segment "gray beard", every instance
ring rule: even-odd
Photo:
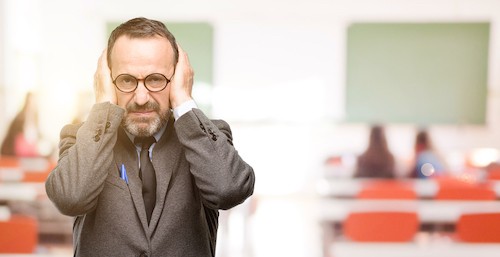
[[[146,118],[140,119],[138,123],[137,120],[133,120],[127,117],[125,117],[122,123],[123,126],[127,132],[137,137],[145,137],[152,136],[160,130],[167,122],[168,118],[163,118],[160,116],[153,119],[149,121]],[[142,125],[147,123],[147,126]]]
[[[168,121],[170,115],[170,111],[160,112],[159,107],[156,103],[149,102],[145,105],[150,109],[154,109],[159,115],[153,118],[136,118],[134,119],[128,116],[128,112],[132,110],[142,109],[143,107],[132,104],[127,106],[125,116],[122,121],[122,125],[127,132],[137,137],[145,137],[152,136],[160,130]]]

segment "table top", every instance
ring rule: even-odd
[[[1,206],[0,204],[0,221],[6,221],[10,219],[11,215],[10,209],[8,207],[4,206]]]
[[[360,257],[373,256],[396,257],[468,257],[472,256],[491,257],[498,256],[500,249],[500,244],[481,244],[479,243],[471,244],[455,242],[434,242],[429,242],[392,243],[367,243],[345,242],[333,242],[329,248],[331,255],[337,257]]]
[[[34,182],[32,181],[40,182],[46,178],[54,166],[55,168],[55,162],[45,158],[41,157],[25,157],[21,158],[0,156],[0,182]]]
[[[347,198],[354,198],[360,191],[363,185],[369,182],[378,180],[377,179],[347,178],[323,178],[318,181],[316,185],[316,191],[319,196],[324,197]],[[438,181],[431,179],[405,179],[399,181],[407,182],[410,184],[419,198],[432,198],[435,196],[439,189]],[[496,195],[500,198],[500,181],[489,181]]]
[[[322,198],[318,203],[318,220],[325,222],[343,222],[350,212],[373,211],[412,211],[416,212],[421,222],[426,223],[456,223],[462,214],[469,213],[500,212],[500,203],[496,201],[464,201],[452,200],[448,201],[440,200],[368,200],[346,199]]]
[[[34,201],[38,199],[42,196],[46,195],[45,191],[45,187],[44,183],[28,183],[24,182],[22,183],[14,182],[9,183],[0,183],[0,201]]]

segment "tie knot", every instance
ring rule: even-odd
[[[152,136],[148,136],[150,137],[135,137],[134,142],[135,144],[139,146],[143,149],[149,149],[152,144],[156,142],[156,139]]]

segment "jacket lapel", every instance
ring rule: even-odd
[[[122,164],[125,166],[129,182],[128,186],[137,214],[142,224],[144,230],[146,234],[149,234],[147,220],[144,203],[142,195],[142,182],[139,176],[138,159],[137,153],[134,144],[130,140],[127,135],[121,127],[118,132],[118,139],[114,149],[114,155],[117,167],[121,169]]]
[[[174,119],[170,118],[168,122],[167,128],[160,140],[153,149],[152,161],[156,172],[157,184],[157,195],[155,208],[154,208],[150,223],[151,232],[153,232],[158,223],[161,214],[164,210],[165,201],[172,175],[176,171],[182,152],[182,148],[179,143],[174,128]]]

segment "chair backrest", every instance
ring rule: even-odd
[[[393,180],[381,181],[373,181],[363,184],[361,189],[356,197],[359,199],[390,199],[399,200],[408,199],[412,200],[417,198],[416,193],[411,184],[401,181]]]
[[[28,170],[24,171],[24,175],[22,181],[25,182],[45,182],[49,175],[52,170],[56,167],[57,163],[51,162],[53,161],[48,161],[45,166],[47,167],[41,169],[41,170],[36,171],[32,171]]]
[[[419,227],[419,220],[416,212],[381,211],[377,211],[367,212],[354,212],[350,213],[345,221],[343,230],[346,237],[351,240],[361,242],[405,242],[412,241]]]
[[[487,173],[487,179],[492,180],[500,180],[500,169],[494,169],[496,170],[492,170]]]
[[[11,156],[4,156],[0,155],[0,167],[5,168],[16,168],[20,166],[20,162],[18,158]]]
[[[472,214],[462,214],[456,226],[456,234],[459,240],[464,242],[477,243],[500,243],[500,213],[474,213]]]
[[[35,218],[29,217],[28,216],[12,215],[10,219],[6,221],[0,221],[0,253],[33,253],[35,250],[38,243],[38,224]]]
[[[450,180],[446,180],[438,181],[438,185],[439,189],[435,197],[436,200],[496,200],[496,194],[492,187],[490,183],[486,183],[470,182],[448,179]]]
[[[486,170],[487,172],[487,176],[486,174],[487,179],[492,180],[500,180],[500,164],[491,164]]]

